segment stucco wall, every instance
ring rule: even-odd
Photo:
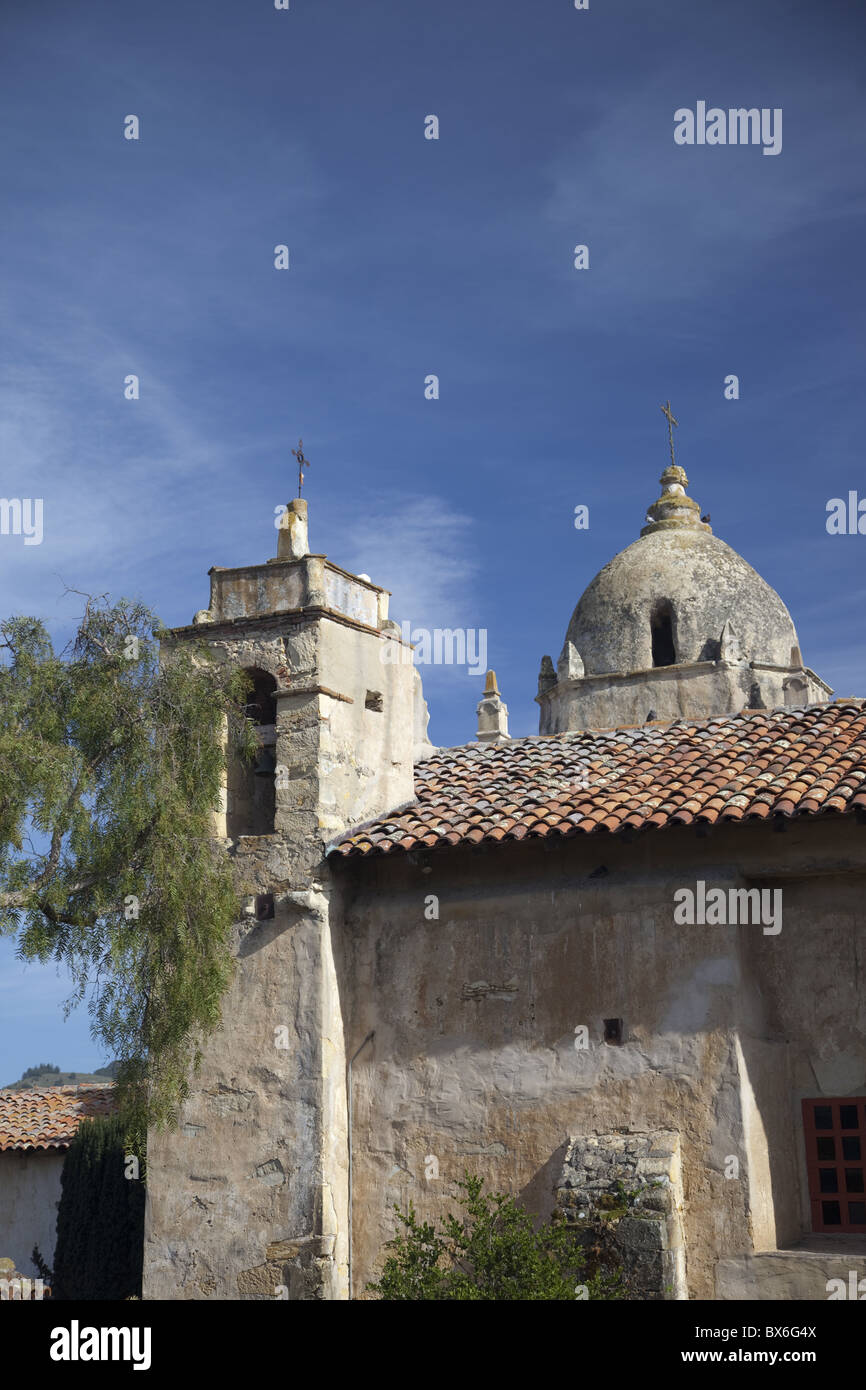
[[[39,1272],[30,1257],[36,1244],[46,1262],[52,1264],[56,1239],[57,1204],[60,1198],[60,1179],[66,1151],[32,1151],[6,1150],[0,1153],[0,1257],[13,1259],[18,1273],[35,1278]]]
[[[547,1213],[568,1134],[671,1130],[681,1136],[687,1277],[690,1297],[713,1298],[715,1262],[808,1229],[798,1097],[865,1089],[866,1025],[856,996],[858,965],[866,950],[866,918],[861,908],[865,833],[851,822],[791,827],[784,836],[754,824],[700,838],[692,830],[673,830],[634,841],[592,839],[423,854],[340,865],[347,902],[345,962],[341,985],[348,1052],[376,1030],[354,1069],[354,1257],[356,1294],[373,1274],[396,1224],[391,1207],[412,1201],[423,1216],[441,1215],[453,1202],[454,1183],[467,1167]],[[764,935],[761,926],[678,926],[673,921],[673,891],[700,878],[716,884],[783,885],[783,926],[778,935]],[[626,1040],[619,1047],[602,1041],[605,1018],[624,1018]],[[439,899],[439,920],[424,917],[430,894]],[[588,1028],[589,1049],[574,1048],[579,1026]],[[433,1157],[440,1177],[427,1178]]]

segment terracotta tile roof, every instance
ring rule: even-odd
[[[84,1083],[26,1090],[0,1090],[0,1151],[9,1149],[42,1150],[60,1150],[68,1147],[80,1124],[86,1118],[113,1113],[115,1106],[113,1084]]]
[[[679,720],[669,724],[522,738],[499,744],[471,744],[440,751],[415,767],[415,802],[345,833],[327,848],[331,855],[371,855],[458,844],[645,829],[670,826],[866,811],[866,701],[857,699],[789,709],[753,710],[702,721]]]

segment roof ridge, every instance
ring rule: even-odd
[[[517,746],[556,740],[571,741],[586,739],[612,738],[625,733],[630,734],[674,729],[680,726],[700,728],[742,720],[778,716],[799,719],[809,712],[823,713],[849,707],[859,711],[866,707],[866,696],[838,698],[795,707],[780,705],[763,708],[748,708],[723,714],[694,718],[682,715],[670,720],[654,720],[644,724],[620,725],[596,729],[570,730],[549,734],[531,734],[512,737],[500,743],[477,743],[473,741],[462,744],[439,748],[415,765],[416,773],[421,772],[430,764],[442,758],[463,754],[506,755]]]

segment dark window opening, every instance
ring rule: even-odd
[[[621,1018],[603,1019],[604,1029],[604,1041],[609,1044],[617,1045],[622,1043],[623,1039],[623,1021]]]
[[[673,616],[671,606],[667,601],[657,604],[651,619],[652,658],[654,667],[661,667],[676,664],[676,657],[673,632]]]
[[[272,834],[275,828],[276,718],[276,680],[271,674],[253,667],[245,672],[250,684],[241,712],[256,726],[260,738],[259,745],[251,759],[243,757],[237,747],[234,731],[230,730],[227,775],[226,833],[231,838]]]
[[[384,707],[383,696],[381,692],[367,690],[365,698],[365,708],[377,712],[382,712]]]
[[[255,915],[257,920],[261,921],[273,919],[275,915],[275,906],[274,895],[270,893],[256,895],[255,902]]]
[[[252,683],[244,710],[245,714],[257,725],[273,725],[276,721],[275,677],[263,671],[254,669],[246,672]]]

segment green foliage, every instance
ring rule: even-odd
[[[125,1127],[120,1115],[87,1120],[81,1124],[69,1148],[62,1171],[52,1289],[54,1298],[72,1300],[124,1299],[141,1294],[144,1218],[144,1183],[139,1179],[125,1177],[126,1161]]]
[[[393,1208],[405,1230],[386,1246],[390,1251],[378,1281],[366,1287],[385,1301],[451,1300],[570,1301],[587,1296],[577,1290],[583,1288],[591,1299],[611,1300],[625,1297],[620,1278],[615,1274],[585,1274],[585,1257],[576,1236],[558,1213],[536,1230],[532,1217],[509,1194],[483,1194],[483,1179],[467,1174],[458,1187],[463,1194],[458,1200],[463,1216],[447,1215],[439,1232],[432,1224],[418,1221],[411,1203],[408,1216]]]
[[[611,1223],[619,1220],[630,1211],[634,1206],[636,1198],[640,1195],[640,1189],[628,1190],[622,1181],[617,1179],[613,1186],[613,1191],[600,1194],[597,1200],[598,1214],[598,1221]]]
[[[41,1253],[38,1245],[35,1245],[31,1254],[31,1259],[38,1271],[38,1275],[47,1285],[52,1286],[54,1279],[54,1272],[48,1265]]]
[[[40,1064],[25,1069],[20,1079],[21,1081],[25,1081],[29,1078],[33,1078],[51,1074],[60,1074],[60,1068],[52,1064]]]
[[[59,1086],[85,1083],[96,1084],[115,1079],[118,1067],[116,1063],[113,1068],[104,1068],[92,1073],[83,1073],[65,1072],[53,1066],[44,1069],[41,1067],[27,1068],[19,1080],[2,1085],[3,1090],[25,1090],[34,1088]]]
[[[61,961],[71,971],[74,987],[67,1009],[86,999],[94,1038],[118,1063],[118,1088],[125,1115],[141,1139],[147,1123],[173,1122],[202,1036],[215,1027],[231,972],[230,929],[239,912],[229,862],[213,841],[213,813],[218,804],[224,761],[224,727],[246,692],[245,679],[212,661],[201,644],[164,642],[162,662],[158,639],[167,637],[154,615],[140,604],[89,599],[76,638],[59,657],[40,621],[17,617],[0,624],[0,931],[17,932],[20,958]],[[243,753],[255,747],[251,723],[232,720]]]

